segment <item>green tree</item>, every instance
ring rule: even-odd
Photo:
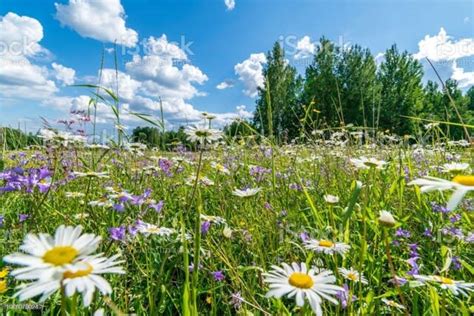
[[[339,103],[341,109],[341,113],[342,122],[346,124],[350,123],[359,126],[370,126],[375,127],[376,108],[380,100],[380,86],[377,82],[376,72],[377,68],[373,57],[368,49],[363,49],[356,44],[349,49],[342,50],[336,70],[336,75],[338,79]]]
[[[385,59],[381,65],[377,76],[381,86],[381,96],[382,96],[378,113],[378,122],[380,127],[402,135],[412,133],[414,128],[414,121],[402,116],[412,116],[416,114],[422,106],[423,98],[422,79],[423,73],[421,64],[416,60],[407,52],[400,53],[395,44],[385,52]]]
[[[305,107],[305,116],[304,118],[306,127],[309,131],[321,127],[339,125],[342,121],[341,111],[338,107],[340,97],[338,77],[335,74],[339,56],[339,49],[327,39],[323,37],[320,40],[319,46],[312,63],[306,70],[306,77],[302,97],[302,103]]]
[[[263,132],[266,136],[270,136],[270,128],[277,141],[282,141],[286,138],[292,139],[298,135],[299,125],[299,118],[302,112],[298,102],[300,92],[302,85],[302,78],[298,76],[295,68],[289,65],[285,58],[285,52],[277,41],[273,47],[272,51],[268,52],[267,57],[267,63],[263,71],[265,82],[265,86],[259,89],[256,104],[256,111],[254,117],[254,123],[258,130]],[[268,121],[271,116],[271,122]]]

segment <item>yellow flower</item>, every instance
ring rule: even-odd
[[[3,268],[0,272],[0,279],[2,279],[6,277],[8,275],[9,271],[7,267]]]
[[[5,293],[8,289],[7,285],[7,281],[5,280],[0,280],[0,294],[1,294]]]

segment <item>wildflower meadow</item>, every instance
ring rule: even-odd
[[[408,315],[421,316],[474,315],[474,0],[439,1],[413,0],[259,0],[0,0],[0,315],[99,316],[111,315],[166,316]]]
[[[134,142],[121,147],[86,144],[83,138],[66,133],[43,131],[44,146],[5,153],[1,179],[1,222],[3,260],[0,302],[4,307],[22,302],[38,303],[43,313],[53,315],[59,312],[74,315],[107,313],[147,315],[168,314],[197,315],[363,314],[467,315],[472,312],[473,262],[472,202],[468,192],[474,187],[471,172],[472,154],[466,142],[460,141],[421,146],[387,135],[362,139],[359,133],[346,131],[315,134],[310,144],[278,146],[263,138],[258,144],[252,137],[229,143],[221,132],[208,127],[204,116],[202,126],[186,130],[194,150],[180,146],[165,152]]]

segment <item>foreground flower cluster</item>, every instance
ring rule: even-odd
[[[22,301],[41,295],[40,301],[44,301],[62,288],[67,297],[73,296],[76,292],[82,294],[84,306],[89,306],[92,300],[94,292],[98,289],[104,296],[113,292],[109,283],[100,274],[113,273],[124,274],[123,269],[118,265],[124,261],[117,261],[118,255],[108,258],[100,254],[94,254],[98,247],[101,238],[92,234],[82,234],[82,226],[72,227],[63,225],[58,227],[54,236],[47,234],[28,234],[19,248],[24,252],[14,253],[3,258],[6,263],[24,266],[12,271],[11,275],[18,280],[32,282],[19,285],[20,290],[15,295]]]

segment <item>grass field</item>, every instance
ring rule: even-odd
[[[41,308],[44,315],[85,315],[94,313],[152,315],[309,315],[313,313],[329,315],[380,315],[384,314],[427,315],[468,315],[474,312],[473,205],[468,192],[474,185],[470,167],[473,161],[472,149],[463,142],[431,143],[423,147],[387,137],[377,142],[344,132],[314,138],[308,145],[275,146],[247,139],[231,144],[202,141],[220,136],[216,131],[205,129],[205,133],[190,131],[193,140],[207,144],[194,152],[178,147],[172,152],[161,152],[133,144],[120,149],[77,144],[77,140],[50,134],[46,146],[20,151],[4,152],[3,170],[0,174],[0,251],[4,259],[0,285],[0,308],[19,314],[39,313],[24,308]],[[93,234],[102,238],[100,242],[92,235],[79,237],[79,231],[59,226],[82,226],[82,234]],[[425,179],[434,191],[421,180],[425,175],[447,180]],[[55,238],[27,234],[47,233],[53,236],[58,228]]]

